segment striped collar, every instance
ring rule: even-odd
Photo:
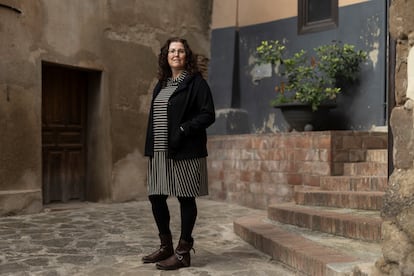
[[[168,78],[167,82],[167,86],[173,85],[175,86],[180,84],[180,82],[182,82],[188,74],[187,71],[183,71],[179,76],[173,79],[172,77]]]

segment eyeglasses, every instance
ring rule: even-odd
[[[171,54],[175,55],[177,52],[180,56],[181,55],[185,54],[185,50],[183,49],[170,49],[169,48],[168,53]]]

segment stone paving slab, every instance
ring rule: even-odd
[[[289,276],[295,274],[245,242],[233,233],[233,222],[236,218],[248,215],[264,215],[265,211],[255,210],[232,204],[203,199],[198,199],[198,218],[194,232],[196,254],[192,254],[192,266],[175,271],[158,271],[153,264],[143,264],[140,260],[143,255],[154,250],[154,245],[158,246],[158,234],[153,221],[149,201],[140,201],[117,204],[104,204],[86,203],[78,205],[58,205],[47,208],[40,214],[0,218],[0,275],[11,275],[15,276],[38,275],[54,276],[63,275],[90,275],[94,276],[131,275],[177,275],[228,276],[232,275],[245,276],[256,275]],[[176,244],[179,234],[179,206],[176,198],[170,198],[171,225]]]

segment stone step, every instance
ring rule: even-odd
[[[348,176],[387,176],[388,174],[388,166],[386,163],[364,162],[351,162],[349,163],[344,163],[343,175]]]
[[[320,178],[320,187],[322,190],[337,191],[382,191],[382,192],[386,190],[388,184],[388,180],[387,176],[324,176]]]
[[[307,189],[303,189],[301,190],[295,190],[294,197],[295,202],[300,205],[315,206],[320,206],[340,208],[358,209],[369,210],[378,210],[382,209],[384,192],[364,192],[342,191],[311,190]]]
[[[273,222],[268,220],[265,216],[261,217],[257,216],[243,217],[234,221],[234,230],[236,234],[259,250],[271,256],[271,258],[284,264],[290,267],[300,275],[336,276],[343,275],[350,275],[356,266],[362,274],[359,275],[371,275],[371,271],[374,263],[381,255],[381,248],[379,244],[354,240],[309,230],[298,227]]]
[[[337,208],[297,205],[294,202],[290,203],[275,204],[268,207],[268,218],[281,223],[293,225],[339,236],[355,239],[369,241],[379,241],[381,237],[381,219],[378,211],[373,211]]]

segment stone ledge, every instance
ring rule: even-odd
[[[41,211],[43,207],[42,200],[42,191],[38,189],[31,190],[16,190],[0,191],[0,216],[21,215],[28,214],[37,213]]]

